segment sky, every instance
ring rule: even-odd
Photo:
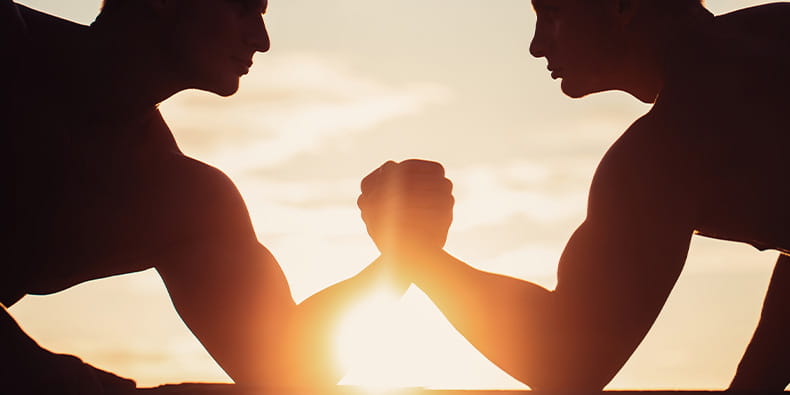
[[[227,99],[196,91],[182,92],[160,106],[183,152],[224,170],[238,186],[247,203],[259,239],[276,254],[297,301],[356,273],[378,256],[355,207],[361,178],[385,161],[422,158],[441,162],[454,185],[455,217],[445,249],[479,269],[526,279],[553,288],[557,261],[567,239],[584,217],[588,186],[598,161],[611,143],[649,107],[622,93],[610,92],[572,101],[563,95],[546,70],[545,60],[532,58],[527,51],[536,19],[528,0],[461,1],[453,0],[332,0],[271,0],[266,18],[272,42],[271,52],[256,55],[251,73],[242,79],[240,92]],[[608,389],[721,389],[727,386],[754,329],[776,255],[739,244],[695,237],[683,275],[651,332]],[[142,386],[189,381],[230,381],[178,318],[155,271],[149,271],[89,282],[54,295],[26,297],[9,310],[23,328],[43,346],[58,352],[76,354],[92,364],[136,380]],[[349,372],[341,383],[423,386],[434,388],[526,388],[490,363],[459,335],[419,289],[411,288],[400,302],[387,304],[387,316],[373,317],[366,313],[346,330],[344,360]],[[100,0],[20,0],[22,4],[82,23],[90,23],[98,11]],[[707,7],[717,14],[768,1],[744,0],[708,0]]]

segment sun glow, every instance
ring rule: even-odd
[[[358,303],[347,312],[339,325],[336,339],[336,354],[340,365],[347,374],[340,384],[358,385],[375,393],[383,392],[389,393],[395,388],[403,386],[402,367],[411,360],[404,335],[408,330],[408,324],[404,318],[403,298],[389,290],[384,289],[376,292]]]
[[[525,388],[523,384],[508,376],[486,359],[457,332],[425,294],[419,288],[412,286],[401,298],[388,290],[383,290],[362,300],[344,316],[337,330],[335,343],[337,360],[346,374],[339,384],[359,386],[364,394],[401,394],[409,392],[407,388],[456,389],[504,389]]]

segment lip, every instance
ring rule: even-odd
[[[548,67],[548,69],[551,74],[551,78],[554,79],[562,78],[562,69],[551,66]]]
[[[247,74],[252,66],[253,64],[252,60],[246,60],[241,58],[235,57],[231,58],[238,67],[241,74]]]

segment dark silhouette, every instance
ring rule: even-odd
[[[332,385],[340,378],[332,353],[335,323],[347,305],[374,287],[389,284],[385,266],[375,262],[353,278],[323,290],[296,306],[285,278],[273,255],[256,239],[244,201],[229,178],[220,171],[182,154],[155,105],[183,89],[196,88],[228,97],[238,89],[239,78],[251,68],[253,54],[269,50],[269,38],[262,18],[267,0],[106,0],[101,13],[90,27],[78,25],[5,0],[0,0],[2,95],[3,168],[12,183],[3,200],[5,234],[0,293],[0,382],[23,393],[42,391],[89,394],[133,388],[134,383],[89,366],[72,356],[52,354],[32,341],[5,310],[27,294],[50,294],[89,280],[155,268],[162,277],[178,313],[215,360],[236,382],[270,387]]]
[[[371,174],[363,185],[361,213],[385,260],[393,262],[401,274],[423,289],[462,334],[486,356],[511,375],[538,390],[602,389],[625,363],[650,329],[682,270],[693,233],[790,253],[790,190],[787,148],[790,144],[790,3],[759,6],[715,17],[696,0],[533,0],[538,22],[530,50],[535,57],[546,57],[553,78],[562,78],[562,90],[572,98],[607,90],[622,90],[655,105],[616,141],[601,161],[591,186],[586,219],[572,236],[559,262],[557,287],[553,292],[528,282],[476,270],[440,249],[452,216],[452,198],[440,165],[426,162],[388,163]],[[780,255],[766,298],[759,326],[731,384],[733,390],[784,390],[790,379],[790,255]],[[394,218],[387,207],[398,207]]]

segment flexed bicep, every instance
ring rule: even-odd
[[[276,370],[289,343],[285,341],[296,308],[286,278],[273,255],[258,242],[242,197],[230,179],[218,170],[187,158],[179,158],[170,163],[168,178],[177,182],[163,183],[159,192],[166,214],[156,232],[166,232],[169,240],[176,240],[176,244],[163,244],[161,254],[154,257],[156,270],[160,273],[178,313],[190,329],[224,370],[236,381],[248,382],[264,378],[275,382],[282,372]]]
[[[649,121],[639,122],[612,147],[600,164],[591,187],[587,217],[567,244],[558,268],[558,282],[554,295],[558,308],[558,327],[569,332],[563,345],[568,364],[579,364],[579,369],[599,369],[598,376],[610,380],[630,356],[647,333],[660,312],[683,268],[694,228],[696,201],[688,180],[690,166],[683,155],[674,154],[671,142],[657,140],[655,130]]]
[[[599,227],[585,222],[576,232],[568,244],[560,263],[557,289],[553,292],[557,311],[555,324],[557,337],[557,365],[568,366],[570,371],[587,372],[592,383],[598,381],[601,387],[611,380],[632,354],[654,323],[682,270],[691,232],[679,232],[673,243],[655,241],[652,245],[640,243],[638,231],[622,232],[618,238],[612,231],[604,231]],[[588,380],[579,376],[583,382]]]
[[[262,246],[244,246],[210,245],[195,245],[189,253],[182,256],[182,262],[157,268],[163,279],[177,312],[206,349],[225,371],[237,382],[251,382],[267,378],[274,381],[279,375],[275,368],[287,351],[279,349],[287,344],[288,330],[295,308],[285,276],[272,255]]]

